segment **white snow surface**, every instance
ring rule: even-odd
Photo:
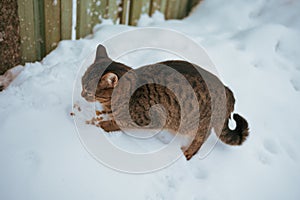
[[[29,199],[33,200],[62,199],[160,199],[227,200],[280,199],[300,200],[300,122],[300,66],[299,62],[300,52],[300,1],[294,0],[234,0],[226,2],[222,0],[206,0],[196,7],[190,16],[182,20],[164,20],[160,15],[140,21],[139,26],[165,27],[182,32],[204,46],[215,64],[223,82],[233,90],[236,98],[235,112],[240,113],[248,120],[250,127],[250,136],[242,146],[236,147],[229,146],[220,142],[206,158],[201,160],[196,157],[187,162],[183,156],[171,166],[153,173],[135,175],[118,172],[100,164],[85,150],[79,139],[71,116],[73,83],[82,62],[97,45],[115,34],[137,28],[121,25],[112,25],[108,20],[96,26],[93,35],[74,41],[62,41],[42,62],[26,63],[25,68],[6,90],[0,93],[0,199],[6,200]],[[116,137],[125,142],[129,139],[118,135]]]

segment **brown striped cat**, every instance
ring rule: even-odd
[[[221,82],[216,76],[196,65],[185,61],[166,61],[150,65],[144,66],[134,70],[126,65],[111,60],[108,56],[104,46],[99,45],[97,49],[96,57],[94,62],[86,71],[82,79],[82,97],[91,102],[97,101],[101,103],[104,109],[103,113],[109,114],[110,119],[100,121],[99,126],[108,132],[117,131],[126,128],[162,128],[177,132],[183,135],[191,136],[192,140],[189,146],[182,148],[185,156],[188,161],[197,152],[208,137],[212,127],[222,142],[232,145],[241,145],[245,140],[249,133],[247,120],[237,114],[233,114],[233,118],[237,124],[234,130],[229,129],[228,124],[229,120],[234,109],[235,100],[232,91]],[[188,84],[186,84],[180,80],[180,76],[176,76],[178,73],[185,78]],[[152,112],[156,105],[161,105],[164,109],[156,109],[154,113]],[[163,70],[166,67],[171,70]],[[112,110],[112,105],[116,105]],[[140,84],[145,82],[149,84]],[[128,102],[125,98],[129,98]]]

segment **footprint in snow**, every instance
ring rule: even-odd
[[[24,163],[23,162],[23,167],[26,168],[31,171],[36,172],[36,171],[38,168],[40,164],[40,157],[36,152],[32,151],[28,151],[24,153],[23,161]]]
[[[290,80],[290,81],[294,89],[298,92],[300,91],[300,81],[298,76],[297,78],[295,77]]]
[[[271,158],[266,152],[262,151],[258,153],[258,159],[262,164],[266,165],[270,165],[271,163]]]
[[[170,176],[166,175],[168,176],[165,176],[165,180],[167,184],[168,188],[172,189],[176,189],[176,179],[175,181],[174,177]]]
[[[148,196],[147,195],[146,200],[165,200],[166,199],[162,193],[157,193],[153,196]]]
[[[292,160],[297,161],[298,161],[299,157],[298,159],[298,154],[296,152],[298,151],[294,150],[297,148],[293,147],[295,146],[291,144],[286,142],[281,142],[281,144],[283,148],[287,154]]]
[[[263,146],[265,149],[266,150],[270,153],[273,154],[278,154],[279,152],[279,148],[277,144],[274,140],[270,139],[265,139],[263,143]]]
[[[192,172],[193,176],[197,179],[202,180],[204,180],[208,178],[209,174],[207,170],[202,168],[195,168],[197,169],[193,169]]]

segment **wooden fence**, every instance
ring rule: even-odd
[[[71,39],[72,35],[72,0],[18,0],[18,11],[20,23],[21,48],[22,62],[30,62],[40,60],[48,53],[55,48],[60,40],[64,40]],[[94,25],[100,23],[102,19],[112,19],[117,24],[121,24],[136,25],[141,15],[145,13],[151,15],[157,10],[165,14],[166,19],[180,19],[186,16],[192,8],[199,0],[77,0],[76,31],[76,38],[81,38],[91,33]]]

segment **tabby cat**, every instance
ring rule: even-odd
[[[101,103],[104,109],[102,113],[109,114],[110,118],[99,122],[99,126],[107,132],[117,131],[126,128],[162,128],[185,135],[191,135],[192,140],[188,147],[182,147],[183,152],[187,160],[197,153],[203,143],[205,142],[213,128],[216,133],[222,142],[232,145],[241,145],[245,140],[249,133],[247,120],[237,114],[233,114],[233,118],[237,124],[234,130],[229,129],[228,124],[229,120],[234,109],[235,100],[232,92],[228,87],[224,86],[216,76],[196,65],[185,61],[179,61],[171,60],[141,67],[135,70],[121,63],[115,62],[108,57],[105,47],[100,44],[97,49],[96,57],[94,62],[86,71],[82,79],[82,97],[89,102],[97,101]],[[177,73],[181,74],[189,84],[183,84],[175,74]],[[164,109],[157,109],[154,113],[150,110],[156,105],[161,105]],[[196,97],[196,104],[192,94],[189,88],[191,88]],[[166,66],[172,70],[165,71],[163,66]],[[144,83],[146,79],[146,85],[136,86],[140,83]],[[129,101],[124,100],[130,95]],[[116,106],[112,109],[113,102]],[[142,73],[142,77],[137,75]],[[184,128],[180,124],[185,124]]]

